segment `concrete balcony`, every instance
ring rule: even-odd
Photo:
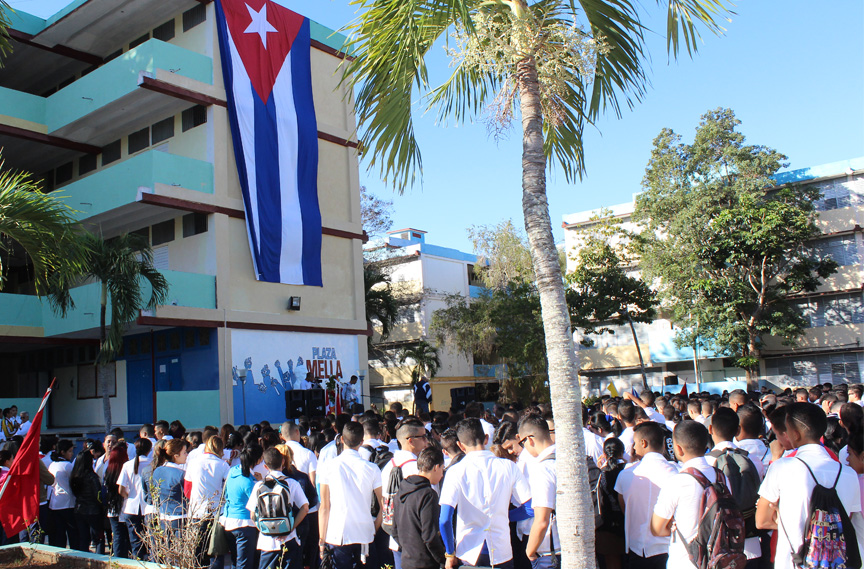
[[[91,283],[73,289],[72,296],[76,307],[67,313],[65,318],[55,314],[47,300],[41,300],[34,296],[0,293],[0,325],[5,335],[44,337],[73,334],[83,338],[90,334],[77,334],[99,329],[101,284]],[[215,288],[215,276],[166,270],[161,272],[169,282],[169,297],[175,306],[184,307],[212,309],[216,307]],[[143,292],[145,297],[151,293],[148,286]],[[106,316],[110,319],[110,305]]]

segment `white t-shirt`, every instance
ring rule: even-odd
[[[299,483],[292,479],[286,477],[280,472],[268,472],[268,477],[276,478],[288,488],[289,494],[291,501],[296,507],[300,508],[304,505],[308,505],[308,501]],[[299,545],[299,540],[296,533],[296,530],[292,530],[287,536],[267,536],[262,533],[258,533],[257,549],[261,551],[277,551],[281,550],[283,544],[291,540],[295,540]],[[264,481],[258,481],[253,488],[246,506],[248,510],[254,514],[257,508],[259,492],[264,485]]]
[[[659,412],[652,407],[645,407],[643,409],[650,420],[661,424],[665,424],[665,417]]]
[[[318,465],[323,466],[327,461],[332,460],[339,456],[338,451],[336,444],[336,438],[334,440],[326,444],[321,450],[318,456]]]
[[[761,462],[763,467],[761,475],[762,479],[771,461],[772,457],[771,451],[763,441],[759,439],[745,439],[743,440],[736,440],[735,443],[738,447],[745,450],[749,453],[749,457],[754,463]]]
[[[316,471],[318,466],[318,460],[315,453],[304,447],[298,442],[294,441],[288,441],[287,444],[292,451],[294,460],[293,463],[295,467],[298,470],[307,474],[308,475]]]
[[[841,465],[832,459],[820,444],[808,444],[798,448],[795,456],[782,458],[772,463],[760,488],[760,496],[772,503],[777,502],[779,518],[778,525],[782,522],[782,529],[777,530],[778,535],[774,569],[792,569],[791,551],[799,548],[803,540],[803,531],[809,509],[809,500],[816,483],[801,460],[810,467],[820,484],[830,488],[837,477],[838,471],[843,468],[835,489],[849,516],[862,511],[860,489],[856,473],[850,468]]]
[[[490,449],[494,438],[495,428],[493,425],[482,419],[479,419],[484,432],[488,436],[488,440],[486,445],[486,449]]]
[[[548,508],[554,511],[556,508],[557,478],[555,452],[555,445],[553,444],[538,455],[536,459],[528,465],[528,479],[532,502],[532,508]],[[558,532],[557,521],[554,516],[537,550],[537,554],[561,553],[561,544]],[[549,549],[554,546],[554,550]]]
[[[26,435],[30,428],[32,424],[29,420],[20,425],[15,435],[22,436]]]
[[[695,537],[702,512],[700,508],[703,492],[703,488],[693,476],[682,472],[668,479],[661,489],[653,512],[664,519],[673,519],[677,531],[673,528],[669,549],[668,568],[681,569],[696,569],[690,559],[679,532],[689,544]],[[716,482],[716,473],[714,468],[710,466],[704,457],[698,457],[690,460],[681,465],[681,469],[694,468],[700,470],[711,483]]]
[[[745,539],[745,554],[748,560],[761,557],[761,551],[760,540],[757,536]],[[712,447],[712,452],[729,448],[738,448],[734,442],[730,441],[723,441]],[[757,471],[760,482],[764,476],[764,467],[761,461],[756,456],[756,460],[750,459]],[[706,461],[712,466],[716,466],[717,458],[706,454]]]
[[[669,479],[678,474],[676,465],[668,461],[659,453],[649,452],[640,460],[619,473],[614,489],[625,501],[625,548],[644,558],[665,554],[669,548],[669,537],[661,537],[653,536],[650,530],[651,518],[661,489]]]
[[[467,564],[475,565],[485,542],[489,543],[490,560],[495,565],[505,563],[513,558],[510,544],[508,515],[509,503],[519,507],[531,497],[529,488],[517,465],[510,460],[497,458],[490,451],[471,451],[457,464],[451,465],[444,480],[439,504],[456,508],[456,556]]]
[[[55,482],[53,486],[53,492],[49,501],[49,508],[52,510],[58,510],[72,508],[76,505],[76,499],[70,488],[69,477],[71,473],[73,466],[72,462],[61,460],[62,461],[52,462],[48,469],[55,477]]]
[[[317,474],[316,481],[322,489],[326,485],[329,490],[330,511],[325,542],[332,545],[369,544],[375,539],[375,521],[371,514],[371,503],[374,490],[381,487],[381,472],[376,465],[362,458],[356,450],[345,448],[341,454],[323,464]]]
[[[124,464],[118,477],[117,485],[126,489],[128,494],[123,506],[122,513],[129,515],[143,515],[147,510],[147,505],[144,499],[144,491],[141,477],[141,473],[146,471],[149,466],[150,462],[146,457],[140,457],[139,462],[138,474],[134,472],[134,458]]]
[[[189,517],[194,518],[203,518],[213,513],[220,500],[230,467],[222,457],[204,452],[197,457],[195,461],[187,465],[184,480],[192,484],[189,501]]]
[[[588,428],[582,428],[585,445],[586,455],[592,457],[597,465],[599,464],[599,460],[603,455],[603,449],[604,439],[590,431]]]
[[[633,450],[634,442],[634,427],[626,427],[618,438],[623,443],[625,455],[631,455]]]
[[[526,481],[529,480],[528,466],[537,460],[528,453],[529,452],[523,450],[519,455],[517,462],[520,471]],[[530,530],[533,524],[534,517],[531,517],[516,523],[517,537],[521,538],[530,534]]]

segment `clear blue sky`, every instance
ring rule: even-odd
[[[551,215],[557,241],[562,240],[561,215],[628,201],[638,191],[653,139],[663,127],[670,127],[689,141],[702,113],[719,106],[732,108],[742,122],[741,129],[750,143],[768,145],[786,154],[793,169],[864,156],[864,2],[857,0],[806,1],[802,0],[740,0],[724,37],[705,36],[697,57],[667,64],[662,28],[665,14],[651,1],[642,2],[656,16],[645,22],[656,31],[648,41],[653,63],[650,75],[652,86],[644,100],[620,119],[608,114],[585,136],[587,174],[581,182],[568,185],[554,170],[547,181]],[[428,242],[471,251],[465,228],[477,224],[493,224],[510,217],[521,227],[521,141],[517,123],[506,140],[496,142],[488,136],[485,123],[443,128],[435,125],[435,117],[417,115],[416,130],[424,157],[424,183],[397,196],[361,163],[361,182],[377,195],[395,200],[394,229],[409,226],[428,231]],[[290,8],[332,28],[339,29],[356,15],[346,0],[276,0]],[[44,17],[64,6],[68,0],[11,0],[12,6]],[[431,69],[433,80],[445,77],[448,63],[439,47]]]

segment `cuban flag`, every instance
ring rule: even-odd
[[[317,189],[318,144],[316,119],[312,95],[310,54],[310,23],[308,19],[268,0],[217,0],[216,5],[220,49],[235,156],[243,195],[248,235],[257,280],[278,283],[322,286],[321,263],[322,228]]]

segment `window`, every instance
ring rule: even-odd
[[[130,232],[130,234],[139,235],[149,244],[150,236],[150,227],[145,227],[140,229],[136,230]]]
[[[183,13],[183,31],[185,32],[202,23],[206,20],[206,5],[201,4],[190,9]]]
[[[200,346],[209,346],[211,342],[210,341],[210,329],[206,328],[198,328],[198,342]]]
[[[145,127],[145,128],[130,134],[128,138],[128,152],[130,155],[146,148],[150,145],[150,131],[149,127]]]
[[[175,37],[175,20],[171,19],[153,30],[153,38],[162,41],[167,42]]]
[[[179,350],[181,346],[181,339],[179,331],[173,331],[169,333],[169,346],[171,350]]]
[[[144,43],[151,38],[149,32],[136,39],[129,43],[129,48],[130,50]]]
[[[817,297],[803,300],[797,302],[798,308],[807,323],[808,327],[816,327],[835,326],[847,324],[857,324],[864,323],[864,305],[861,293],[847,294]]]
[[[864,177],[851,180],[843,178],[831,181],[818,186],[822,193],[822,197],[818,200],[814,202],[814,206],[817,211],[825,211],[849,207],[856,207],[864,204]]]
[[[834,384],[847,383],[859,383],[861,379],[860,369],[864,363],[864,353],[858,352],[847,352],[819,355],[766,359],[766,368],[768,375],[785,375],[808,384],[815,383],[830,383]]]
[[[163,352],[167,350],[167,336],[164,334],[157,334],[156,337],[156,352]]]
[[[173,219],[153,225],[152,228],[152,240],[151,242],[152,246],[156,246],[173,241],[175,238],[175,221]]]
[[[96,366],[92,364],[86,364],[84,365],[79,365],[77,377],[78,382],[77,389],[77,399],[90,399],[102,397],[102,390],[96,372]],[[109,397],[116,397],[116,370],[114,362],[106,365],[102,366],[108,377],[107,381]]]
[[[148,335],[141,337],[141,354],[149,354],[151,350],[151,337]]]
[[[184,336],[184,348],[191,348],[195,347],[197,334],[196,333],[196,329],[192,328],[187,328],[183,330]]]
[[[96,65],[92,65],[81,72],[81,77],[83,77],[96,70],[100,66]]]
[[[838,236],[832,237],[816,241],[812,246],[812,252],[814,260],[823,260],[828,258],[832,259],[841,266],[846,266],[860,263],[860,258],[855,235]]]
[[[55,175],[55,184],[62,184],[71,180],[73,176],[73,162],[68,162],[56,168]]]
[[[96,169],[98,164],[97,161],[97,155],[89,154],[84,156],[79,159],[78,166],[79,176],[83,175],[92,171]]]
[[[120,56],[123,52],[122,48],[113,52],[107,56],[105,57],[104,62],[106,63]]]
[[[121,158],[121,141],[117,140],[109,144],[102,148],[102,165],[104,166]]]
[[[183,237],[185,238],[207,232],[208,227],[208,218],[207,214],[201,213],[191,213],[183,216]]]
[[[207,108],[201,105],[197,105],[183,111],[181,119],[182,125],[182,131],[185,132],[199,125],[206,123],[207,117]]]
[[[156,144],[174,136],[174,117],[170,117],[156,123],[152,127],[152,144]]]

